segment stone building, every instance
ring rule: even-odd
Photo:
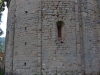
[[[100,19],[100,6],[99,6],[100,0],[11,0],[9,8],[7,30],[6,46],[5,67],[6,75],[12,75],[9,73],[13,73],[13,75],[41,75],[39,74],[48,75],[56,75],[54,74],[63,75],[96,75],[100,73]]]

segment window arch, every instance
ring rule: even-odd
[[[62,39],[62,28],[64,24],[64,22],[63,21],[59,21],[56,23],[57,27],[57,31],[58,39]]]

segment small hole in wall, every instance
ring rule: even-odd
[[[52,14],[52,16],[55,16],[55,14]]]
[[[96,41],[99,42],[99,40]]]
[[[28,12],[29,11],[25,11],[26,15]]]
[[[59,17],[59,15],[56,16]]]
[[[27,30],[27,27],[25,27],[25,30]]]
[[[25,41],[25,46],[27,44]]]
[[[9,34],[9,31],[7,31],[7,34]]]
[[[62,40],[61,43],[64,43]]]
[[[26,63],[24,63],[24,66],[26,66]]]

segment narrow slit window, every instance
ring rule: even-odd
[[[27,27],[25,27],[25,29],[26,31]]]
[[[62,34],[61,30],[61,26],[57,26],[58,32],[58,38],[61,38],[62,37],[61,32]]]
[[[27,44],[25,41],[25,46]]]
[[[57,29],[58,39],[61,39],[62,37],[62,26],[64,25],[63,21],[58,21],[57,24]]]

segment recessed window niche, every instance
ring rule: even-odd
[[[57,27],[57,32],[58,40],[61,40],[62,38],[62,28],[64,24],[64,22],[63,21],[59,21],[56,23]]]

